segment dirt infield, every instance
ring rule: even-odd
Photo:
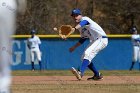
[[[101,71],[102,74],[105,75],[103,80],[99,81],[93,81],[95,80],[89,81],[87,81],[87,78],[91,76],[93,72],[87,71],[81,81],[78,81],[74,75],[68,70],[48,70],[40,73],[40,71],[34,71],[34,72],[26,70],[27,71],[13,71],[13,82],[11,88],[12,93],[140,93],[140,72],[136,70],[132,71],[118,70],[120,71]]]
[[[73,76],[14,76],[13,79],[13,84],[140,84],[140,76],[104,76],[103,80],[99,81],[89,81],[85,80],[90,76],[84,76],[81,81],[79,81]]]

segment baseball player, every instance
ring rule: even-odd
[[[106,33],[104,31],[98,24],[88,17],[84,16],[82,16],[81,11],[79,9],[76,9],[72,10],[72,11],[71,15],[77,24],[75,27],[75,30],[79,30],[81,37],[79,41],[80,42],[78,42],[68,50],[71,52],[72,52],[79,46],[84,43],[87,39],[87,37],[90,41],[90,42],[84,52],[82,56],[82,64],[80,70],[81,71],[77,71],[73,66],[72,68],[72,72],[74,73],[78,80],[82,80],[81,79],[84,75],[84,73],[87,67],[94,73],[93,77],[88,78],[87,80],[99,80],[103,78],[103,77],[99,71],[98,71],[94,65],[94,63],[92,61],[93,58],[102,50],[106,47],[108,43],[108,39]]]
[[[32,30],[31,32],[31,36],[27,41],[27,45],[30,50],[31,62],[32,70],[33,72],[35,70],[34,65],[34,60],[35,54],[39,62],[40,70],[41,71],[42,70],[41,59],[41,55],[40,48],[41,42],[38,36],[35,35],[36,31],[35,33],[35,30]]]
[[[11,72],[10,65],[12,60],[12,56],[10,52],[12,48],[11,47],[11,40],[12,42],[11,35],[13,35],[14,34],[16,25],[15,26],[16,20],[16,16],[19,11],[23,14],[23,13],[25,10],[26,5],[26,1],[24,0],[0,0],[0,33],[1,31],[0,36],[0,93],[10,93],[10,90],[9,90],[11,83]]]
[[[139,61],[139,71],[140,69],[140,35],[136,33],[138,32],[137,31],[136,26],[133,26],[130,30],[132,34],[131,39],[132,39],[133,49],[133,58],[131,66],[129,70],[131,71],[133,68],[134,64],[138,61]]]

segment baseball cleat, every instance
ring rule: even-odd
[[[94,76],[87,79],[88,80],[102,80],[103,78],[102,74],[99,74],[99,76]]]
[[[35,71],[35,69],[32,69],[32,71]]]
[[[82,78],[79,71],[77,71],[73,66],[71,70],[72,72],[76,77],[78,80],[81,80]]]

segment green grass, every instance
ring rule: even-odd
[[[12,74],[14,76],[71,76],[74,75],[70,72],[72,71],[66,70],[46,70],[42,72],[38,71],[33,71],[35,72],[28,70],[16,70],[18,71],[13,71]],[[115,70],[109,71],[111,70],[107,71],[109,70],[101,70],[100,72],[105,76],[139,76],[140,75],[140,71],[134,70],[135,71],[120,70]],[[88,70],[85,72],[85,75],[90,75],[91,77],[92,73],[92,72]]]

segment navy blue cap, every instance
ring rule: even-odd
[[[133,31],[137,31],[136,28],[132,28]]]
[[[31,32],[31,34],[35,34],[37,32],[33,29]]]
[[[71,15],[71,16],[76,15],[81,15],[81,13],[80,9],[73,9]]]
[[[137,31],[137,30],[136,26],[134,26],[130,29],[130,33],[138,32]]]

